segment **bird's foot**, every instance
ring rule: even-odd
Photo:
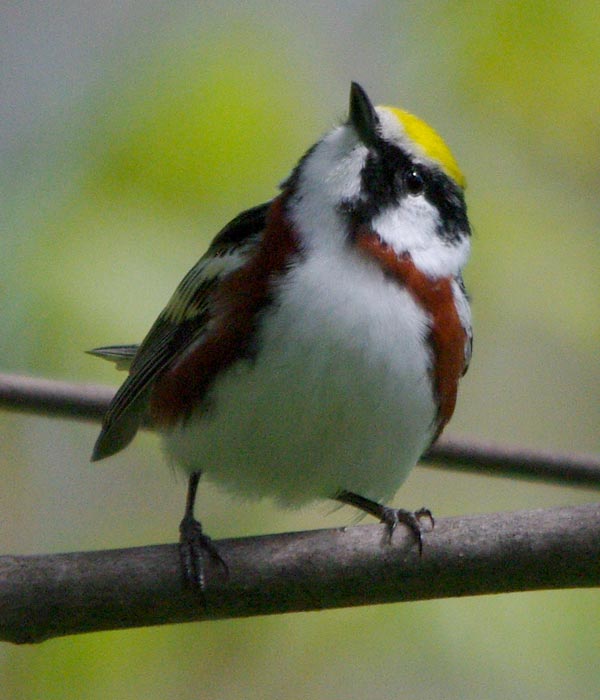
[[[432,530],[435,524],[433,516],[430,510],[426,508],[422,508],[414,512],[403,509],[396,509],[371,500],[353,492],[341,491],[336,497],[338,501],[356,507],[377,518],[386,525],[389,543],[396,528],[401,523],[406,525],[414,535],[418,545],[420,555],[422,554],[423,546],[422,528],[421,519],[425,518],[429,520]]]
[[[186,588],[204,592],[206,586],[207,562],[209,560],[221,567],[227,577],[229,573],[229,569],[210,537],[204,534],[200,522],[187,514],[181,521],[179,529],[180,533],[179,550],[183,580]]]
[[[413,534],[417,542],[420,556],[422,555],[423,545],[423,527],[421,520],[425,518],[430,521],[431,530],[436,525],[432,514],[430,510],[425,507],[413,512],[405,509],[398,509],[386,506],[382,506],[380,521],[386,525],[388,533],[388,541],[391,542],[393,534],[397,526],[401,523],[407,526]]]

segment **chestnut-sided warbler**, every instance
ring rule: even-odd
[[[416,513],[380,505],[393,496],[424,451],[439,435],[453,414],[459,379],[467,369],[472,345],[470,309],[461,274],[470,252],[470,231],[463,194],[464,178],[447,146],[432,128],[410,113],[391,107],[374,107],[361,86],[352,83],[348,120],[325,135],[303,156],[274,199],[240,214],[217,235],[206,253],[187,274],[140,346],[96,348],[92,353],[129,367],[129,375],[113,399],[92,455],[95,461],[113,454],[130,444],[146,414],[162,435],[166,455],[190,475],[186,512],[180,528],[184,575],[203,586],[203,553],[220,558],[192,514],[200,474],[245,497],[271,497],[281,504],[294,507],[325,497],[356,506],[386,522],[390,534],[399,521],[409,525],[421,546],[420,517],[431,514],[423,508]]]

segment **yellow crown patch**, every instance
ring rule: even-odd
[[[466,185],[466,180],[449,148],[436,131],[424,121],[412,114],[404,110],[392,107],[383,107],[394,115],[403,126],[408,137],[420,148],[424,155],[439,164],[443,171],[455,181],[463,190]]]

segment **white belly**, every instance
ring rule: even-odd
[[[338,257],[311,259],[290,273],[276,307],[271,308],[260,330],[257,359],[232,366],[212,387],[206,408],[195,413],[185,424],[165,436],[166,453],[188,471],[201,469],[207,478],[248,497],[271,497],[284,505],[299,505],[318,498],[334,497],[342,488],[379,501],[392,497],[431,440],[436,412],[428,370],[430,358],[425,341],[428,320],[409,294],[384,277],[372,264],[349,257],[341,263]]]

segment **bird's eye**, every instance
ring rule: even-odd
[[[423,177],[419,171],[415,168],[408,170],[404,177],[404,181],[406,190],[410,195],[417,196],[423,193],[425,188],[425,182]]]

